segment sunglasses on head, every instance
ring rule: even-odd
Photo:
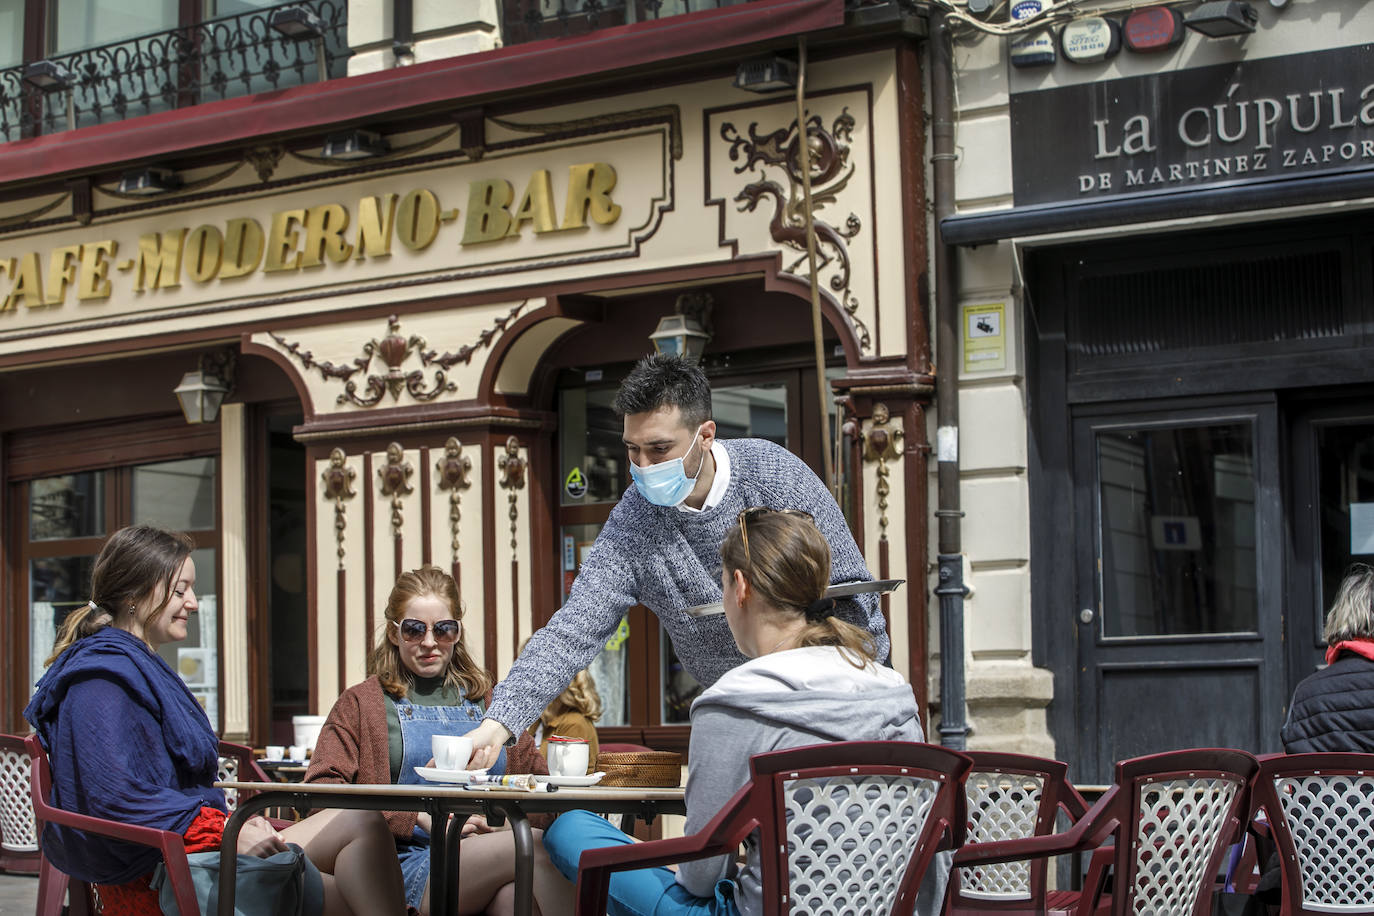
[[[389,621],[392,625],[397,626],[402,638],[407,642],[421,642],[431,627],[423,621],[413,618],[405,618],[399,622]],[[461,625],[459,621],[453,619],[437,620],[432,626],[435,641],[441,643],[454,643],[458,638],[461,631]]]
[[[748,532],[747,523],[764,515],[775,514],[802,518],[814,524],[814,517],[805,511],[793,509],[774,509],[762,506],[757,506],[743,509],[736,518],[740,529],[742,545],[746,556],[746,566],[752,569],[752,564],[748,542]]]

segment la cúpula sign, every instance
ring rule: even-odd
[[[1015,201],[1017,206],[1306,175],[1374,167],[1374,83],[1367,64],[1374,56],[1374,44],[1309,53],[1014,94],[1011,101]]]

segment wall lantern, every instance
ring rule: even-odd
[[[1072,22],[1064,26],[1060,34],[1061,49],[1066,59],[1076,63],[1093,63],[1113,57],[1119,52],[1121,45],[1120,27],[1115,21],[1099,17],[1091,17]]]
[[[1135,10],[1126,19],[1123,28],[1123,38],[1126,48],[1136,53],[1144,53],[1164,51],[1179,44],[1185,34],[1181,14],[1171,7],[1154,6]]]
[[[1257,11],[1248,3],[1243,0],[1215,0],[1200,5],[1184,19],[1184,24],[1189,28],[1211,38],[1223,38],[1247,35],[1254,32],[1258,19]]]
[[[124,172],[117,186],[118,193],[127,195],[150,196],[166,193],[179,189],[182,185],[181,179],[170,169],[152,167]]]
[[[270,19],[270,26],[286,38],[294,40],[317,39],[323,37],[325,29],[324,21],[314,12],[306,8],[293,6],[280,9],[273,12]]]
[[[75,82],[75,76],[69,68],[60,62],[49,60],[35,60],[24,66],[22,79],[27,83],[44,92],[71,89]]]
[[[352,130],[331,135],[326,138],[322,152],[322,158],[334,160],[357,160],[378,157],[390,151],[389,143],[376,132],[364,130]]]
[[[757,93],[768,93],[795,88],[797,84],[797,63],[788,59],[777,55],[743,61],[738,64],[734,86],[739,89]]]
[[[222,403],[231,390],[235,360],[233,352],[226,350],[211,354],[202,354],[199,359],[199,369],[185,374],[174,391],[184,416],[188,424],[212,423],[216,420]]]
[[[675,303],[674,314],[665,316],[659,322],[654,332],[649,337],[658,353],[681,357],[693,364],[699,363],[706,346],[712,338],[710,318],[714,301],[710,293],[701,292],[679,294]]]

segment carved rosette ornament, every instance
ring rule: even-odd
[[[524,488],[527,465],[527,461],[519,455],[519,442],[514,435],[507,439],[505,453],[498,458],[498,465],[502,473],[500,486],[509,491],[509,516],[511,523],[511,549],[517,549],[517,528],[518,516],[517,491]]]
[[[414,469],[404,458],[404,450],[400,444],[394,442],[388,445],[386,455],[386,464],[378,470],[381,496],[391,499],[391,523],[394,537],[401,537],[403,524],[403,497],[413,492],[413,487],[409,481]]]
[[[329,459],[330,465],[321,474],[325,499],[334,502],[334,525],[337,543],[337,553],[340,569],[344,569],[346,517],[345,501],[355,496],[352,485],[357,473],[346,464],[346,456],[342,449],[336,447],[331,451]]]
[[[877,489],[880,531],[880,539],[885,541],[887,537],[889,497],[890,490],[888,462],[897,460],[904,452],[903,431],[899,425],[892,425],[889,409],[883,402],[874,404],[870,426],[864,435],[864,460],[877,462]]]
[[[448,491],[450,506],[449,514],[452,557],[454,564],[458,562],[460,546],[459,526],[461,518],[461,492],[471,487],[469,476],[472,466],[471,458],[462,454],[462,445],[456,437],[450,437],[445,444],[444,455],[437,463],[438,487],[441,491]]]
[[[318,371],[325,381],[344,381],[344,391],[336,397],[336,403],[368,408],[377,406],[389,392],[392,401],[398,401],[403,391],[416,401],[429,402],[443,394],[457,391],[457,384],[448,378],[448,374],[456,364],[470,364],[474,355],[486,347],[515,320],[529,300],[523,300],[478,335],[477,340],[452,352],[430,349],[424,338],[417,335],[403,336],[398,315],[388,316],[386,336],[363,343],[361,355],[345,365],[317,359],[312,351],[304,349],[299,341],[289,341],[274,332],[268,332],[271,339],[308,371]],[[406,372],[405,363],[418,360],[419,367]],[[363,375],[360,385],[356,376]]]
[[[757,168],[760,179],[746,185],[734,198],[740,212],[751,212],[770,199],[773,213],[768,227],[772,240],[800,254],[783,268],[788,273],[805,277],[807,257],[806,228],[800,160],[800,132],[795,118],[786,128],[760,134],[757,122],[750,124],[744,137],[733,123],[721,124],[721,138],[729,144],[729,157],[739,175]],[[808,118],[806,132],[811,168],[813,216],[837,200],[856,172],[849,158],[855,119],[845,107],[826,132],[820,115]],[[856,329],[861,350],[872,349],[870,332],[857,315],[860,302],[851,289],[852,267],[848,244],[862,229],[860,218],[852,212],[845,218],[843,229],[815,217],[818,274],[830,273],[828,279],[819,278],[835,295]],[[776,178],[786,179],[785,187]]]

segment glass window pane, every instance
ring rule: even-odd
[[[660,624],[660,643],[662,647],[661,669],[663,673],[661,721],[664,725],[690,723],[690,709],[692,703],[704,688],[683,666],[667,633]]]
[[[561,391],[559,426],[561,464],[560,479],[561,505],[572,505],[611,502],[618,500],[626,485],[628,472],[624,461],[623,424],[611,408],[615,390],[576,388]]]
[[[712,389],[712,414],[717,426],[716,435],[722,439],[745,438],[759,438],[771,441],[783,447],[787,447],[787,389],[781,382],[761,385],[717,387]]]
[[[602,716],[596,724],[600,727],[629,725],[628,702],[629,672],[627,663],[629,627],[627,619],[622,619],[618,629],[610,638],[601,652],[587,668],[601,698],[603,706]],[[598,524],[564,526],[561,530],[563,580],[560,597],[565,601],[576,574],[602,527]]]
[[[187,640],[159,647],[159,653],[187,684],[192,693],[205,709],[213,727],[218,728],[218,644],[217,579],[216,550],[208,548],[192,551],[192,557],[196,570],[195,592],[198,600],[198,612],[190,617]]]
[[[29,518],[30,540],[36,541],[66,538],[99,536],[105,533],[105,476],[103,472],[93,471],[34,480],[29,486]]]
[[[133,523],[152,525],[176,531],[209,530],[216,528],[216,457],[202,457],[140,466],[133,469]]]
[[[1327,609],[1332,606],[1337,589],[1352,562],[1374,563],[1374,426],[1367,424],[1318,427],[1317,436],[1322,603],[1316,610],[1316,630],[1319,640]]]
[[[52,651],[58,629],[68,613],[85,605],[89,598],[94,555],[81,556],[51,557],[32,560],[29,568],[30,596],[30,687],[36,682],[45,669],[45,662]]]
[[[17,65],[23,62],[24,15],[26,0],[0,0],[0,69]]]
[[[1257,624],[1257,575],[1255,558],[1256,498],[1251,427],[1247,424],[1103,431],[1097,435],[1102,562],[1101,577],[1103,632],[1108,638],[1255,631]]]
[[[55,30],[54,53],[60,53],[117,42],[134,37],[172,29],[178,25],[178,0],[57,0],[54,21]]]

